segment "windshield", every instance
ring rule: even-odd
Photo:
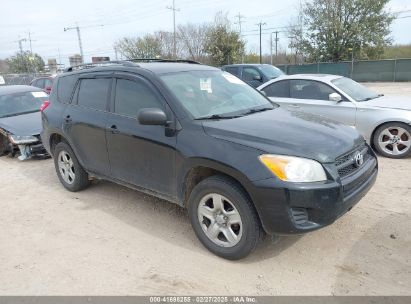
[[[48,95],[44,92],[26,92],[6,95],[0,96],[0,118],[4,117],[13,116],[34,112],[40,111],[40,108],[43,102],[48,99]]]
[[[214,118],[225,118],[253,113],[256,111],[272,109],[276,107],[258,92],[246,84],[236,77],[226,72],[218,71],[187,71],[161,75],[161,78],[169,89],[173,92],[183,106],[195,119],[199,119],[214,116]]]
[[[348,78],[343,77],[332,81],[333,84],[356,101],[365,101],[373,99],[378,98],[380,95],[370,90],[364,86]]]
[[[259,66],[259,68],[266,76],[267,77],[271,79],[274,78],[281,76],[286,74],[281,70],[273,66],[269,65],[261,65],[263,66]]]

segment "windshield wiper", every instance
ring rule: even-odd
[[[251,109],[243,114],[244,115],[248,115],[260,112],[268,111],[269,110],[273,110],[273,108],[263,108],[259,109]]]
[[[368,101],[381,97],[379,94],[378,96],[368,97],[364,99],[360,100],[363,101]]]
[[[241,115],[234,115],[228,116],[216,114],[212,114],[214,115],[205,116],[194,119],[197,120],[210,120],[227,119],[231,119],[241,117]]]

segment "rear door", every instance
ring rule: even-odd
[[[118,74],[113,85],[111,109],[107,123],[107,135],[108,149],[111,166],[111,173],[113,177],[124,182],[167,195],[171,197],[175,196],[176,183],[175,172],[175,155],[176,137],[168,135],[164,126],[141,125],[138,121],[137,116],[140,110],[146,108],[161,108],[167,115],[169,120],[173,120],[173,114],[164,99],[153,85],[144,78],[136,75]]]
[[[80,160],[83,166],[89,171],[106,176],[110,174],[108,156],[106,144],[105,130],[108,116],[108,104],[111,88],[112,79],[110,74],[85,74],[80,77],[74,95],[73,102],[66,107],[63,117],[63,128],[68,136],[77,156]]]

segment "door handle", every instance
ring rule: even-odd
[[[70,115],[67,115],[64,120],[66,124],[73,122],[72,121],[72,119]]]
[[[112,125],[109,130],[110,130],[112,134],[118,134],[119,132],[119,131],[116,125]]]

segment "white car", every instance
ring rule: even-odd
[[[356,128],[373,147],[383,156],[393,158],[403,158],[411,155],[411,98],[398,96],[385,96],[373,92],[364,86],[348,78],[340,76],[316,74],[315,75],[303,74],[297,75],[281,76],[262,85],[257,89],[263,92],[274,102],[292,109],[300,109],[304,111],[324,116]]]

